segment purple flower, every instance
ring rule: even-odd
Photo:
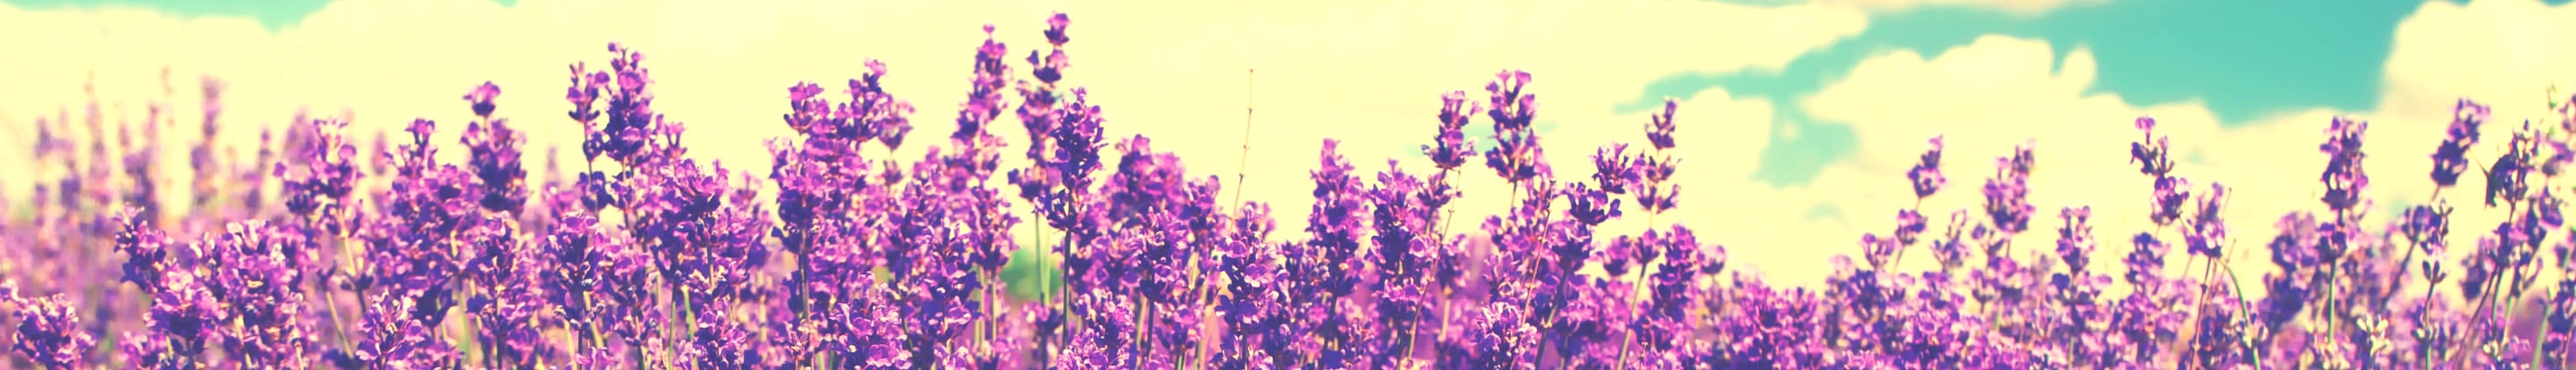
[[[323,120],[299,121],[298,127],[318,135],[301,146],[291,145],[291,154],[299,164],[278,163],[271,174],[284,178],[281,188],[288,210],[304,219],[307,228],[339,235],[344,232],[351,209],[345,205],[359,175],[355,166],[357,151],[340,132],[348,123],[344,120]]]
[[[2029,190],[2027,184],[2035,159],[2032,153],[2032,143],[2027,143],[2017,148],[2013,156],[1997,159],[1997,174],[1989,179],[1984,188],[1986,213],[1998,229],[2007,234],[2025,231],[2030,217],[2035,211],[2035,206],[2029,204],[2027,198]]]
[[[2400,227],[2401,231],[2420,252],[2433,257],[2423,262],[2422,273],[2427,279],[2438,282],[2443,279],[2439,261],[2446,253],[2445,248],[2449,234],[2449,216],[2453,210],[2446,204],[2438,203],[2433,205],[2416,206],[2403,212]]]
[[[1638,181],[1638,174],[1632,161],[1634,159],[1626,154],[1626,144],[1614,144],[1601,147],[1592,158],[1597,170],[1593,176],[1601,191],[1611,194],[1626,194],[1630,186]]]
[[[2545,159],[2541,160],[2540,169],[2543,174],[2554,176],[2560,174],[2571,164],[2576,164],[2576,147],[2571,147],[2570,140],[2552,137],[2541,140],[2543,145],[2550,147],[2550,155]]]
[[[1649,230],[1645,235],[1641,248],[1662,248],[1661,254],[1666,258],[1654,275],[1652,292],[1653,302],[1648,312],[1665,320],[1684,320],[1683,310],[1700,303],[1696,300],[1712,298],[1697,296],[1693,287],[1701,277],[1716,275],[1723,271],[1727,262],[1726,249],[1719,245],[1701,245],[1691,230],[1681,225],[1674,225],[1668,230]]]
[[[500,93],[500,89],[495,85],[487,81],[470,92],[462,98],[471,103],[471,107],[477,116],[488,118],[495,109],[494,101]]]
[[[1936,136],[1929,140],[1930,148],[1922,154],[1917,164],[1909,171],[1908,176],[1913,185],[1913,189],[1918,198],[1927,198],[1936,193],[1946,185],[1946,179],[1940,171],[1941,154],[1943,149],[1943,136]]]
[[[790,88],[791,112],[783,116],[786,123],[797,130],[804,140],[772,143],[773,165],[769,179],[779,187],[776,204],[779,224],[769,235],[778,238],[781,248],[796,255],[797,264],[777,292],[768,309],[786,320],[773,321],[769,347],[780,352],[767,357],[777,361],[806,365],[816,352],[831,353],[849,363],[894,364],[906,356],[895,347],[904,333],[890,323],[899,320],[887,289],[869,275],[882,258],[874,244],[884,242],[881,226],[894,215],[881,207],[893,201],[893,183],[875,180],[869,170],[879,164],[861,156],[865,142],[883,139],[891,150],[909,130],[908,118],[913,106],[884,92],[877,81],[887,72],[882,63],[871,61],[869,74],[851,81],[850,100],[837,105],[820,98],[821,87],[805,82]],[[740,347],[709,347],[709,351],[741,354]],[[736,327],[709,327],[719,338]],[[755,260],[733,259],[726,262],[738,268]],[[885,162],[887,171],[893,171],[893,162]]]
[[[2436,185],[2444,187],[2455,185],[2459,176],[2467,171],[2470,164],[2466,158],[2467,152],[2478,142],[2480,126],[2490,117],[2490,107],[2465,99],[2461,99],[2455,109],[2454,119],[2446,132],[2446,137],[2436,149],[2432,157],[2434,165],[2431,175]]]
[[[578,192],[555,189],[549,191],[548,201],[556,211],[553,228],[544,231],[538,247],[543,258],[542,278],[544,285],[540,288],[556,311],[577,332],[582,334],[576,337],[587,344],[596,333],[595,301],[586,298],[593,289],[603,283],[602,269],[613,261],[604,252],[622,249],[606,244],[615,242],[611,237],[598,229],[596,217],[576,205],[580,197]]]
[[[1432,277],[1429,271],[1443,241],[1431,222],[1435,210],[1419,202],[1418,192],[1426,191],[1421,180],[1404,172],[1390,159],[1387,170],[1379,173],[1377,184],[1369,193],[1373,206],[1371,215],[1375,261],[1378,283],[1372,288],[1379,294],[1376,312],[1380,327],[1392,330],[1377,351],[1388,358],[1410,357],[1417,324],[1433,316],[1428,312],[1439,303],[1427,279]]]
[[[1501,302],[1496,302],[1463,316],[1459,326],[1470,330],[1460,332],[1456,340],[1466,353],[1449,363],[1461,364],[1465,367],[1491,369],[1516,368],[1539,349],[1529,347],[1530,338],[1537,336],[1537,329],[1527,324],[1521,307]]]
[[[1442,95],[1442,108],[1437,117],[1440,121],[1438,133],[1434,138],[1436,145],[1424,145],[1423,150],[1425,155],[1431,158],[1435,166],[1445,171],[1452,170],[1464,164],[1468,157],[1474,155],[1474,141],[1464,136],[1463,129],[1474,115],[1483,112],[1484,108],[1476,103],[1468,101],[1463,91],[1453,91]]]
[[[1069,38],[1066,34],[1066,29],[1070,24],[1069,18],[1066,14],[1058,12],[1049,17],[1048,21],[1049,27],[1045,34],[1050,44],[1057,45],[1061,45],[1069,42]]]
[[[2264,279],[2268,286],[2264,305],[2259,315],[2267,326],[2277,329],[2282,324],[2292,319],[2307,303],[2306,295],[2311,292],[2309,275],[2317,273],[2311,269],[2319,265],[2324,257],[2318,255],[2321,234],[2332,225],[2320,225],[2314,216],[2304,212],[2284,216],[2277,225],[2281,231],[2268,245],[2271,251],[2273,264],[2279,268],[2277,272],[2267,274]]]
[[[123,274],[120,279],[146,289],[156,286],[165,272],[173,270],[174,261],[169,260],[168,239],[152,222],[152,218],[142,217],[140,209],[129,209],[118,213],[115,219],[118,228],[114,236],[116,250],[127,255],[122,267]]]
[[[2526,124],[2483,173],[2490,202],[2511,210],[2463,256],[2447,256],[2451,207],[2439,196],[2372,226],[2359,120],[2336,119],[2327,131],[2324,210],[2287,214],[2266,244],[2271,269],[2193,262],[2199,271],[2164,272],[2174,249],[2219,261],[2230,241],[2222,215],[2232,189],[2176,177],[2173,146],[2152,117],[2138,117],[2129,160],[2152,179],[2147,230],[2130,230],[2119,273],[2092,269],[2099,252],[2089,207],[2063,208],[2053,248],[2011,248],[2032,226],[2033,141],[1998,159],[1977,206],[1952,211],[1944,233],[1930,236],[1929,209],[1899,208],[1893,227],[1861,235],[1859,256],[1836,258],[1824,289],[1768,286],[1756,271],[1727,272],[1727,250],[1676,224],[1615,233],[1601,228],[1636,203],[1652,218],[1676,206],[1675,100],[1645,122],[1647,152],[1612,143],[1593,153],[1591,178],[1560,182],[1544,159],[1527,72],[1505,71],[1490,81],[1487,100],[1444,93],[1428,173],[1387,166],[1368,178],[1328,139],[1320,151],[1305,225],[1275,225],[1268,203],[1219,204],[1220,178],[1187,172],[1182,159],[1141,136],[1111,140],[1085,88],[1064,86],[1068,17],[1054,13],[1018,78],[998,40],[979,43],[955,131],[911,160],[866,155],[900,152],[914,106],[886,90],[884,64],[871,60],[840,96],[810,82],[790,82],[782,121],[795,135],[771,141],[765,180],[687,154],[684,125],[655,111],[640,53],[615,44],[605,69],[573,64],[566,96],[588,161],[614,161],[563,180],[550,160],[540,186],[530,186],[522,155],[532,137],[495,115],[498,86],[484,82],[463,96],[474,115],[457,142],[433,144],[436,122],[412,120],[406,141],[379,132],[373,149],[358,148],[341,120],[294,118],[280,145],[264,135],[257,159],[231,165],[203,141],[189,159],[199,174],[190,213],[159,214],[153,190],[157,139],[151,130],[110,128],[103,108],[91,108],[89,130],[69,129],[69,110],[36,123],[34,158],[62,162],[60,178],[39,179],[28,214],[0,224],[0,294],[17,319],[9,343],[23,366],[174,369],[326,366],[412,368],[1201,368],[1962,368],[2144,368],[2179,359],[2203,367],[2552,367],[2576,341],[2576,280],[2533,270],[2576,257],[2560,195],[2543,182],[2576,161],[2566,139]],[[1514,188],[1503,211],[1452,235],[1442,210],[1461,195],[1451,176],[1476,156]],[[2434,159],[2436,185],[2456,186],[2490,109],[2463,99]],[[1942,192],[1944,138],[1937,135],[1905,175],[1918,199]],[[1025,126],[1028,167],[1000,170],[1009,143],[988,131],[1008,111]],[[1926,240],[1939,271],[1895,272],[1905,251]],[[1491,150],[1479,150],[1463,128],[1478,115],[1495,122]],[[1005,296],[1032,269],[1049,292],[1036,299]],[[208,80],[205,136],[213,136],[220,84]],[[283,212],[261,209],[268,176],[277,176]],[[1012,264],[1025,240],[1041,240],[1036,264]],[[2207,280],[2223,269],[2261,274],[2260,281]],[[1021,216],[1047,223],[1016,238]],[[113,355],[91,337],[116,334]],[[166,124],[159,107],[136,119]],[[1272,241],[1278,226],[1305,231]]]
[[[1649,212],[1658,214],[1676,208],[1680,184],[1668,182],[1679,167],[1678,159],[1668,155],[1642,155],[1633,166],[1641,183],[1633,192],[1639,206]]]
[[[1359,178],[1349,173],[1354,169],[1337,151],[1339,140],[1326,139],[1323,143],[1320,168],[1313,171],[1315,205],[1310,215],[1308,233],[1313,236],[1306,247],[1321,254],[1311,256],[1322,259],[1314,261],[1300,261],[1299,264],[1314,263],[1322,274],[1314,277],[1322,279],[1311,283],[1319,284],[1334,296],[1346,294],[1359,277],[1351,274],[1362,268],[1361,264],[1351,258],[1358,255],[1358,244],[1363,236],[1363,192]]]
[[[225,308],[222,316],[236,322],[223,329],[223,347],[234,367],[274,367],[306,364],[314,358],[313,334],[307,322],[302,273],[288,256],[295,252],[287,249],[301,244],[295,234],[260,221],[245,221],[226,225],[223,233],[207,236],[201,247],[210,252],[211,289]]]
[[[663,117],[651,107],[654,96],[648,89],[651,79],[649,70],[642,66],[644,56],[640,52],[612,43],[607,50],[619,55],[611,61],[611,70],[586,74],[582,65],[577,64],[572,67],[575,76],[567,98],[576,105],[570,116],[584,125],[587,136],[583,146],[586,157],[595,159],[604,155],[627,166],[640,166],[654,157],[647,155],[654,135],[674,131],[663,122]],[[593,104],[604,92],[609,101],[605,111],[595,110]],[[607,118],[604,124],[595,120],[603,115]]]
[[[1377,323],[1358,310],[1367,307],[1349,304],[1358,287],[1376,274],[1360,245],[1366,236],[1369,212],[1365,207],[1370,195],[1359,178],[1350,173],[1354,168],[1337,152],[1338,140],[1325,139],[1319,169],[1312,171],[1315,202],[1310,216],[1306,242],[1290,245],[1282,259],[1289,269],[1284,280],[1291,281],[1290,304],[1283,308],[1293,316],[1290,329],[1312,333],[1293,340],[1297,357],[1312,356],[1316,362],[1341,366],[1361,358],[1358,351],[1383,347],[1362,342]]]
[[[1055,84],[1066,61],[1062,51],[1062,42],[1054,42],[1056,52],[1042,62],[1033,51],[1028,60],[1033,76],[1040,82],[1033,84],[1023,81],[1019,90],[1023,102],[1016,112],[1030,138],[1029,158],[1033,167],[1011,171],[1010,178],[1021,187],[1020,196],[1038,205],[1049,226],[1065,230],[1084,230],[1076,206],[1080,204],[1079,196],[1093,187],[1092,173],[1101,167],[1100,149],[1105,143],[1101,109],[1087,101],[1087,90],[1076,87],[1068,100]],[[1065,22],[1056,22],[1049,32],[1051,38],[1061,39]]]
[[[334,356],[335,362],[449,364],[459,360],[455,350],[434,334],[457,299],[453,293],[461,287],[459,277],[471,256],[451,246],[469,242],[464,236],[480,219],[476,192],[482,189],[473,177],[457,166],[438,163],[429,136],[435,132],[435,122],[415,119],[409,130],[412,140],[388,155],[396,158],[395,178],[380,198],[384,205],[375,219],[383,220],[361,234],[366,246],[353,288],[360,292],[362,334],[355,347]]]
[[[2154,234],[2141,232],[2133,237],[2132,241],[2134,248],[2121,260],[2128,270],[2124,277],[2133,287],[2150,287],[2161,284],[2162,272],[2170,246],[2157,239]]]
[[[475,326],[477,342],[482,344],[485,367],[531,367],[555,351],[542,336],[541,329],[531,324],[541,308],[547,293],[541,290],[541,271],[545,266],[535,244],[518,239],[519,235],[505,218],[486,216],[463,238],[482,248],[468,268],[472,282],[479,288],[464,306]]]
[[[1595,226],[1621,215],[1619,200],[1610,197],[1610,193],[1602,190],[1590,188],[1587,184],[1578,182],[1571,185],[1566,195],[1570,203],[1569,213],[1576,220],[1588,226]]]
[[[2254,349],[2242,344],[2246,338],[2253,338],[2255,331],[2249,324],[2253,322],[2256,308],[2246,307],[2238,301],[2219,299],[2202,305],[2196,330],[2198,334],[2186,339],[2188,355],[2214,367],[2232,368],[2249,366],[2249,362],[2256,361]],[[2210,285],[2208,296],[2219,297],[2235,295],[2233,285],[2223,284]],[[2292,290],[2277,294],[2303,295],[2305,290]]]
[[[2508,203],[2521,201],[2530,192],[2529,175],[2534,170],[2532,162],[2537,155],[2537,141],[2541,139],[2539,133],[2526,121],[2522,129],[2517,131],[2503,154],[2487,170],[2486,204],[2491,207],[2499,205],[2499,200]]]
[[[1,283],[0,290],[18,313],[19,322],[16,327],[12,348],[21,357],[47,368],[87,368],[87,355],[96,344],[96,340],[83,327],[74,308],[77,304],[58,294],[29,298],[20,295],[17,281],[13,279]]]
[[[2142,141],[2132,143],[2131,154],[2131,163],[2138,163],[2141,167],[2140,172],[2151,177],[2161,178],[2167,176],[2174,167],[2174,163],[2170,158],[2170,138],[2155,136],[2153,130],[2156,123],[2152,117],[2139,117],[2136,124],[2143,136]]]
[[[2353,210],[2367,207],[2362,194],[2368,190],[2369,180],[2363,170],[2362,161],[2365,156],[2362,150],[2363,135],[2368,126],[2367,122],[2336,117],[2326,132],[2329,136],[2328,142],[2320,145],[2320,150],[2329,156],[2327,167],[2320,179],[2326,182],[2327,188],[2322,200],[2329,208],[2339,214]]]
[[[976,54],[974,75],[970,80],[971,85],[967,102],[961,105],[956,122],[959,128],[950,136],[954,140],[971,140],[984,133],[984,125],[997,118],[1007,107],[1007,102],[1003,102],[1002,90],[1007,84],[1006,77],[1009,73],[1009,66],[1003,59],[1008,50],[1006,45],[992,39],[988,25],[987,38]],[[1041,75],[1042,79],[1053,82],[1048,76]],[[1061,68],[1051,63],[1048,67]],[[1035,54],[1030,57],[1034,65]]]
[[[1506,70],[1497,74],[1495,81],[1488,84],[1486,89],[1491,95],[1489,103],[1492,108],[1486,111],[1494,123],[1497,146],[1485,153],[1487,165],[1508,182],[1519,183],[1546,175],[1549,166],[1544,162],[1544,152],[1538,141],[1538,133],[1531,131],[1536,106],[1536,94],[1526,94],[1522,91],[1531,78],[1528,72]]]
[[[2091,213],[2089,207],[2063,208],[2060,218],[2066,225],[2059,230],[2058,251],[2070,270],[2081,274],[2089,264],[2091,251],[2095,248],[2091,235],[2092,228],[2088,223]]]
[[[2191,198],[2190,181],[2182,177],[2158,176],[2154,182],[2154,193],[2152,197],[2149,219],[2160,227],[2169,225],[2173,222],[2183,217],[2184,208]]]
[[[2555,354],[2556,360],[2563,364],[2571,359],[2570,351],[2576,351],[2576,278],[2562,278],[2551,295],[2544,304],[2548,313],[2544,319],[2544,337],[2540,344],[2540,353]]]
[[[520,147],[526,143],[526,137],[510,127],[505,119],[494,119],[489,116],[492,109],[491,98],[499,93],[497,87],[487,82],[467,96],[482,121],[469,122],[461,140],[468,148],[470,165],[482,185],[480,205],[486,210],[516,213],[522,209],[526,201],[525,171]]]
[[[2572,94],[2563,100],[2559,100],[2553,101],[2549,104],[2554,111],[2560,115],[2562,120],[2561,125],[2563,131],[2576,132],[2576,94]],[[2553,93],[2557,91],[2554,85],[2551,90]]]
[[[1632,174],[1627,176],[1627,182],[1633,185],[1636,200],[1640,207],[1651,214],[1658,214],[1676,207],[1680,184],[1668,183],[1679,167],[1679,160],[1663,151],[1673,148],[1671,133],[1674,128],[1673,116],[1677,107],[1677,101],[1667,99],[1664,111],[1654,116],[1647,128],[1649,139],[1657,147],[1653,153],[1641,153],[1634,159],[1623,160],[1621,166],[1629,169]]]
[[[1942,238],[1934,241],[1928,248],[1942,265],[1945,271],[1953,270],[1965,264],[1967,256],[1970,252],[1967,245],[1971,240],[1963,240],[1961,233],[1967,230],[1968,210],[1957,210],[1949,216],[1949,223]]]
[[[1894,239],[1898,244],[1909,246],[1915,244],[1919,239],[1921,234],[1929,228],[1925,218],[1916,210],[1908,209],[1899,211],[1896,229],[1893,233]]]
[[[1667,98],[1665,102],[1663,111],[1650,117],[1650,122],[1647,128],[1647,140],[1659,151],[1673,149],[1676,145],[1673,134],[1676,128],[1674,116],[1678,106],[1677,100]]]
[[[2201,195],[2192,217],[2185,226],[2185,241],[2187,252],[2213,258],[2221,257],[2228,233],[2222,210],[2228,197],[2228,188],[2219,183],[2211,183],[2209,190]]]
[[[194,198],[194,205],[201,208],[207,207],[220,193],[218,175],[226,171],[221,165],[230,164],[219,162],[216,153],[219,123],[217,119],[223,108],[220,97],[226,86],[221,80],[206,76],[201,82],[203,98],[203,117],[199,132],[202,139],[192,150],[190,164],[195,169]],[[50,133],[39,117],[37,146],[40,152],[37,157],[42,158]]]
[[[192,245],[170,248],[172,243],[163,234],[131,210],[120,215],[116,248],[127,255],[123,280],[133,284],[151,298],[145,322],[149,330],[143,335],[128,334],[127,345],[138,346],[125,357],[128,364],[146,364],[154,368],[193,367],[198,365],[197,358],[204,350],[207,337],[220,327],[221,318],[218,303],[197,271],[204,258],[202,249]]]
[[[1891,237],[1881,237],[1874,233],[1865,233],[1859,243],[1863,251],[1863,256],[1870,263],[1874,270],[1890,262],[1898,251],[1902,250],[1903,245],[1898,243],[1896,239]],[[1846,260],[1841,263],[1848,264],[1847,257],[1837,256]]]

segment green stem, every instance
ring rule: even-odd
[[[2226,274],[2231,286],[2236,287],[2233,291],[2237,297],[2238,301],[2241,306],[2246,306],[2250,307],[2251,300],[2246,297],[2241,281],[2236,278],[2237,274],[2232,268],[2232,264],[2227,262],[2225,258],[2216,258],[2212,261],[2219,266]],[[2250,342],[2246,342],[2254,351],[2254,358],[2251,360],[2259,363],[2267,350],[2261,346],[2253,346]]]
[[[2544,342],[2548,334],[2548,329],[2545,324],[2541,330],[2536,331],[2533,342],[2536,350],[2532,354],[2530,360],[2531,368],[2540,368],[2540,364],[2543,363],[2542,359],[2548,357],[2546,352],[2542,352],[2537,350]],[[2554,305],[2550,305],[2544,304],[2542,308],[2542,316],[2546,317],[2554,311]]]

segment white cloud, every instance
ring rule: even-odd
[[[1865,175],[1854,185],[1819,180],[1818,187],[1858,187],[1823,191],[1828,194],[1870,194],[1819,200],[1848,214],[1879,216],[1877,210],[1904,206],[1903,188],[1880,185],[1900,183],[1924,137],[1945,133],[1950,146],[1944,160],[1953,188],[1925,203],[1931,210],[1975,209],[1984,200],[1977,190],[1994,171],[1993,161],[2027,139],[2036,140],[2037,167],[2031,200],[2041,211],[2017,249],[2052,251],[2057,210],[2066,207],[2092,206],[2097,247],[2093,268],[2112,272],[2121,268],[2116,257],[2128,249],[2127,235],[2154,231],[2145,218],[2152,183],[2129,162],[2128,144],[2141,139],[2131,122],[2138,116],[2157,117],[2159,133],[2173,137],[2180,165],[2176,172],[2204,190],[2212,182],[2228,185],[2232,194],[2226,216],[2238,242],[2230,255],[2244,279],[2258,277],[2267,264],[2257,250],[2272,235],[2274,221],[2288,212],[2321,209],[2315,195],[2323,188],[2315,179],[2326,158],[2315,149],[2327,121],[2338,112],[2310,111],[2262,119],[2238,128],[2223,128],[2205,106],[2197,101],[2144,107],[2112,94],[2083,94],[2096,76],[2091,52],[2080,47],[2059,61],[2044,41],[1991,36],[1928,59],[1906,50],[1870,58],[1855,67],[1850,79],[1829,86],[1803,102],[1820,119],[1850,122],[1857,127],[1859,156],[1839,165]],[[2372,156],[2366,167],[2378,176],[2372,197],[2382,199],[2411,192],[2430,162],[2409,147],[2428,152],[2439,127],[2409,122],[2374,122],[2367,147],[2387,154]],[[1890,222],[1881,217],[1859,219],[1864,228],[1841,232],[1850,235],[1884,229]],[[1848,247],[1817,252],[1816,259],[1857,249]],[[2343,113],[2370,121],[2371,113]]]
[[[2079,47],[2060,60],[2046,41],[1989,35],[1927,59],[1916,51],[1900,50],[1867,58],[1853,67],[1847,78],[1801,100],[1800,106],[1816,118],[1854,124],[1858,155],[1826,172],[1844,174],[1843,178],[1820,177],[1812,186],[1831,197],[1813,199],[1844,214],[1853,228],[1826,233],[1854,241],[1863,232],[1884,233],[1893,226],[1895,211],[1913,203],[1905,174],[1934,135],[1945,136],[1943,167],[1950,186],[1923,203],[1924,212],[1938,224],[1953,210],[1976,209],[1983,201],[1980,188],[1995,171],[1996,161],[2027,140],[2036,140],[2031,202],[2038,208],[2029,229],[2014,245],[2019,251],[2051,250],[2061,207],[2092,206],[2096,238],[2106,252],[2126,249],[2126,236],[2142,230],[2150,181],[2127,164],[2127,144],[2138,137],[2131,120],[2143,114],[2157,114],[2163,130],[2185,142],[2217,126],[2205,109],[2197,106],[2135,107],[2114,95],[2084,95],[2096,74],[2092,51]],[[1800,258],[1818,262],[1834,254],[1857,254],[1857,243],[1825,243]],[[2097,253],[2096,266],[2117,267],[2116,253]],[[1915,266],[1931,267],[1929,259],[1908,258]],[[1795,273],[1781,268],[1770,268],[1774,274]],[[1805,272],[1821,277],[1825,270]],[[1796,259],[1778,262],[1797,266]],[[1984,215],[1971,211],[1972,220]]]
[[[2499,118],[2543,117],[2545,90],[2554,83],[2565,89],[2576,85],[2576,51],[2562,46],[2565,34],[2576,33],[2576,6],[2548,6],[2534,0],[2484,0],[2464,6],[2448,2],[2428,1],[2398,26],[2392,50],[2385,67],[2380,110],[2409,119],[2448,121],[2452,101],[2466,95],[2490,103]]]
[[[2521,118],[2548,118],[2540,95],[2551,82],[2567,83],[2576,73],[2576,53],[2557,48],[2551,36],[2576,30],[2576,6],[2547,7],[2531,1],[2481,1],[2466,7],[2431,1],[2400,25],[2385,73],[2380,108],[2370,113],[2309,109],[2259,118],[2233,128],[2222,128],[2200,101],[2143,107],[2112,94],[2083,94],[2095,76],[2092,53],[2080,47],[2057,61],[2046,42],[1992,35],[1928,58],[1908,49],[1873,56],[1855,66],[1848,77],[1801,101],[1801,107],[1818,118],[1853,123],[1858,136],[1858,157],[1829,167],[1815,185],[1831,198],[1813,199],[1854,217],[1855,228],[1829,231],[1825,235],[1854,235],[1888,227],[1882,211],[1904,206],[1903,173],[1926,136],[1947,132],[1951,149],[1944,162],[1953,187],[1925,204],[1936,211],[1972,207],[1982,200],[1975,189],[1992,170],[1992,160],[2026,137],[2038,139],[2033,199],[2046,218],[2033,222],[2030,238],[2042,244],[2053,237],[2055,209],[2075,205],[2094,206],[2096,235],[2106,251],[2125,251],[2125,236],[2148,228],[2142,217],[2151,187],[2127,160],[2127,144],[2139,136],[2129,122],[2140,114],[2159,118],[2159,131],[2173,136],[2180,174],[2200,184],[2223,182],[2234,192],[2227,214],[2236,243],[2230,254],[2241,278],[2254,279],[2269,268],[2263,247],[2280,216],[2295,210],[2323,210],[2317,199],[2325,156],[2316,149],[2329,120],[2339,115],[2372,122],[2365,146],[2372,154],[2364,164],[2373,177],[2371,197],[2379,202],[2418,203],[2431,196],[2429,154],[2448,124],[2454,100],[2469,97],[2495,106],[2496,118],[2484,131],[2482,144],[2491,147],[2506,141]],[[2457,208],[2451,240],[2455,257],[2502,216],[2482,206],[2483,179],[2466,178],[2446,195]],[[1796,269],[1835,254],[1855,253],[1849,243],[1823,243],[1827,248],[1777,263]],[[2117,269],[2116,254],[2096,254],[2095,268]],[[1771,268],[1776,281],[1798,281],[1781,268]],[[2370,216],[2375,224],[2394,217],[2382,210]],[[1838,171],[1852,177],[1832,179]]]

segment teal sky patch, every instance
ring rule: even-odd
[[[1765,153],[1755,179],[1777,186],[1808,185],[1823,166],[1845,159],[1854,151],[1853,127],[1845,122],[1819,121],[1797,106],[1797,101],[1838,80],[1862,59],[1897,49],[1912,49],[1931,57],[1989,34],[2047,40],[2061,59],[2080,44],[2095,52],[2099,74],[2091,93],[2116,93],[2139,106],[2202,100],[2228,126],[2276,112],[2317,107],[2353,110],[2375,109],[2381,71],[2398,21],[2415,10],[2421,3],[2392,1],[2277,0],[2267,1],[2187,0],[2113,0],[2107,4],[2066,7],[2035,17],[2019,17],[1993,10],[1935,5],[1899,13],[1874,15],[1869,28],[1860,35],[1799,58],[1780,70],[1713,74],[1681,73],[1655,81],[1638,98],[1617,108],[1623,113],[1649,110],[1666,97],[1687,97],[1710,87],[1723,87],[1739,98],[1769,98],[1775,106],[1775,133],[1794,128],[1798,136],[1775,142]],[[1777,4],[1784,0],[1737,0],[1744,3]]]

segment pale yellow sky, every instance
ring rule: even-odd
[[[1319,141],[1334,136],[1356,167],[1372,173],[1430,140],[1441,92],[1479,89],[1496,70],[1515,67],[1536,73],[1542,119],[1564,122],[1545,142],[1563,177],[1588,176],[1591,149],[1611,141],[1641,143],[1644,115],[1612,112],[1657,78],[1681,73],[1779,69],[1792,59],[1861,33],[1875,14],[1930,3],[1963,3],[2031,14],[2087,1],[1852,0],[1765,7],[1696,1],[1146,2],[988,1],[957,2],[528,0],[510,8],[483,1],[354,0],[334,3],[299,24],[273,32],[242,18],[180,18],[138,9],[31,11],[0,5],[0,98],[0,151],[27,148],[33,118],[68,109],[78,119],[83,81],[94,72],[112,122],[161,94],[160,69],[173,69],[178,130],[165,134],[165,179],[186,179],[186,145],[194,141],[197,75],[228,81],[222,143],[254,144],[257,126],[282,123],[300,106],[322,115],[353,111],[359,130],[389,129],[419,116],[442,122],[439,142],[451,144],[470,114],[458,96],[487,79],[502,86],[499,114],[532,134],[532,157],[557,144],[577,169],[579,127],[563,117],[566,64],[607,62],[606,42],[619,41],[645,52],[656,79],[657,109],[689,125],[692,152],[766,176],[765,140],[784,136],[785,88],[801,80],[833,87],[864,72],[868,58],[889,63],[888,89],[919,107],[907,159],[952,125],[983,24],[994,23],[1015,57],[1040,47],[1043,16],[1061,10],[1074,19],[1067,84],[1087,87],[1106,113],[1110,138],[1151,135],[1158,149],[1177,152],[1197,175],[1217,175],[1247,199],[1270,202],[1290,236],[1303,227]],[[1948,50],[1885,50],[1867,58],[1820,91],[1785,103],[1737,96],[1720,87],[1681,97],[1682,209],[1657,221],[1689,224],[1708,242],[1726,244],[1736,266],[1765,270],[1776,284],[1820,281],[1830,255],[1854,253],[1860,233],[1891,228],[1896,210],[1911,203],[1903,172],[1931,134],[1948,134],[1951,188],[1923,205],[1936,222],[1951,210],[1973,207],[1994,158],[2035,137],[2040,161],[2032,199],[2042,211],[2020,246],[2046,245],[2059,207],[2090,204],[2096,213],[2097,269],[2115,272],[2128,235],[2141,231],[2149,182],[2125,162],[2135,116],[2154,114],[2187,157],[2178,172],[2200,183],[2224,182],[2238,192],[2228,211],[2241,253],[2259,250],[2280,214],[2312,208],[2324,157],[2314,150],[2329,117],[2340,113],[2370,121],[2374,198],[2423,199],[2430,154],[2454,99],[2469,95],[2496,106],[2486,143],[2501,143],[2521,118],[2544,117],[2539,94],[2552,82],[2576,82],[2576,51],[2557,46],[2576,29],[2576,8],[2519,1],[2429,2],[2401,24],[2384,74],[2383,110],[2372,112],[2301,111],[2224,129],[2201,102],[2143,106],[2111,93],[2087,93],[2095,78],[2093,53],[2080,47],[2061,59],[2046,41],[1994,35]],[[1814,185],[1777,187],[1750,179],[1758,156],[1771,141],[1775,106],[1854,125],[1858,154],[1824,168]],[[1469,166],[1461,214],[1490,214],[1508,188],[1480,166]],[[28,178],[54,175],[54,166],[0,160],[0,195],[24,196]],[[2456,192],[2455,246],[2468,244],[2495,219]],[[1243,152],[1246,69],[1259,69],[1249,97],[1257,107],[1249,153]],[[2236,256],[2239,273],[2255,279],[2268,265],[2260,253]],[[1605,231],[1631,234],[1647,226],[1634,213]],[[1802,217],[1818,206],[1836,209],[1854,222]],[[1015,142],[1025,138],[1007,117],[992,131]],[[1250,184],[1233,184],[1236,163],[1247,155]],[[1407,158],[1408,171],[1427,172],[1428,164]]]

